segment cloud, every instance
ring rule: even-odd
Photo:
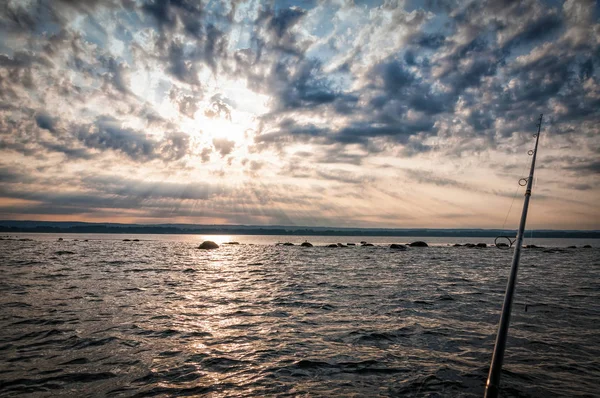
[[[581,174],[586,175],[593,175],[600,174],[600,161],[590,161],[592,162],[578,163],[570,166],[564,167],[568,170],[575,171]]]
[[[223,100],[219,98],[213,98],[215,100],[211,104],[209,108],[204,111],[205,115],[210,118],[216,118],[221,117],[231,121],[231,109],[229,105]]]
[[[235,146],[235,141],[230,140],[223,138],[216,138],[212,140],[213,144],[213,145],[217,152],[221,153],[221,157],[224,157],[230,154]]]
[[[121,153],[138,162],[154,160],[173,161],[180,160],[190,152],[190,140],[186,134],[178,132],[171,132],[167,134],[160,140],[149,139],[145,134],[133,129],[123,127],[121,122],[111,117],[103,116],[96,119],[95,123],[73,127],[75,136],[85,147],[101,151],[110,150]]]
[[[41,113],[41,114],[36,115],[35,119],[37,126],[41,128],[49,131],[53,133],[55,133],[55,119],[45,113]]]
[[[315,197],[299,199],[308,215],[336,221],[351,207],[372,208],[373,197],[404,197],[391,170],[405,169],[407,190],[420,187],[441,192],[471,191],[474,196],[490,195],[490,189],[472,190],[453,175],[481,170],[501,184],[514,172],[514,167],[495,173],[494,165],[520,164],[514,157],[527,151],[537,115],[544,112],[544,150],[549,152],[539,171],[556,173],[550,184],[564,198],[575,188],[585,204],[593,203],[600,139],[596,131],[600,114],[600,32],[595,1],[583,1],[558,4],[536,1],[429,1],[408,5],[401,2],[323,2],[301,1],[265,3],[231,1],[205,3],[180,0],[101,0],[78,2],[66,1],[5,2],[0,5],[0,151],[4,164],[0,176],[3,192],[14,199],[42,202],[36,207],[22,208],[22,212],[50,212],[55,199],[55,214],[77,214],[87,218],[86,207],[99,217],[108,215],[110,206],[121,215],[135,211],[143,217],[203,213],[168,196],[163,189],[173,189],[193,201],[216,200],[202,197],[202,190],[180,186],[193,175],[228,176],[223,189],[234,196],[231,186],[252,186],[255,204],[245,194],[232,200],[231,212],[222,212],[225,220],[241,219],[235,206],[254,210],[251,220],[309,220],[307,214],[288,208],[295,195],[315,189]],[[383,222],[398,209],[391,199],[379,206],[371,221]],[[45,195],[35,175],[41,174],[56,187],[74,193]],[[83,181],[76,176],[83,171],[101,175],[110,170],[116,181]],[[264,189],[275,178],[287,181],[279,194],[268,195]],[[352,203],[337,206],[327,199],[327,190],[335,190],[340,202],[352,197]],[[358,197],[351,186],[365,184],[364,197]],[[557,182],[577,175],[581,178],[568,183]],[[452,208],[437,213],[456,214]],[[384,195],[378,188],[391,185]],[[127,191],[126,183],[138,187]]]
[[[411,181],[415,181],[422,184],[430,184],[438,186],[445,186],[457,188],[462,189],[470,189],[474,188],[467,184],[454,179],[440,176],[431,171],[414,169],[404,169],[403,171]]]
[[[333,169],[335,170],[317,170],[316,175],[320,178],[348,184],[359,184],[363,185],[373,180],[373,177],[366,177],[352,172],[347,170]]]

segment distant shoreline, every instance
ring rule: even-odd
[[[488,229],[444,229],[418,228],[396,229],[362,228],[310,227],[280,226],[210,225],[176,224],[143,225],[137,224],[88,223],[76,222],[47,222],[25,221],[0,221],[0,233],[8,234],[13,233],[53,233],[76,234],[92,233],[99,234],[167,234],[220,235],[278,235],[301,236],[377,236],[400,237],[406,236],[417,237],[480,237],[515,236],[516,230]],[[538,238],[600,239],[600,230],[533,230],[533,234]],[[526,236],[532,231],[528,229]]]

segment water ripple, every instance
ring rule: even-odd
[[[129,397],[202,395],[221,396],[482,396],[510,261],[510,252],[491,249],[470,250],[440,246],[393,251],[384,246],[340,248],[254,245],[226,245],[215,251],[196,250],[197,244],[174,240],[123,241],[119,238],[84,241],[2,240],[0,248],[0,396],[124,396]],[[600,375],[600,262],[598,249],[524,251],[501,388],[505,396],[595,396]]]

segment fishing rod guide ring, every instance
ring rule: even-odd
[[[494,244],[497,248],[505,250],[511,248],[516,239],[511,239],[510,237],[506,236],[499,236],[495,238],[494,243]],[[508,244],[502,242],[498,243],[498,240],[504,240],[508,241]]]

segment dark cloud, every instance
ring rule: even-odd
[[[432,86],[412,73],[407,66],[397,59],[392,58],[383,61],[372,68],[370,75],[374,81],[372,85],[383,93],[372,98],[370,105],[374,108],[368,110],[370,114],[374,112],[383,118],[391,121],[394,117],[389,117],[391,113],[401,115],[412,109],[432,115],[451,110],[453,106],[453,97],[435,90]]]
[[[45,113],[41,113],[37,115],[36,114],[35,120],[37,125],[41,128],[49,131],[53,133],[55,132],[55,124],[56,122],[54,118],[53,118],[49,115]]]
[[[0,165],[0,184],[14,184],[12,183],[21,184],[30,182],[34,180],[30,174],[30,170],[26,170],[24,173],[23,167],[17,164],[13,164],[12,166],[4,165]]]
[[[118,91],[124,94],[130,94],[129,83],[129,78],[128,74],[129,68],[123,62],[119,63],[113,58],[109,58],[106,63],[106,67],[109,72],[107,78],[108,82],[114,86]]]
[[[290,31],[300,20],[305,15],[305,11],[299,8],[283,8],[276,11],[269,7],[263,7],[254,23],[258,29],[254,32],[253,41],[256,51],[256,60],[261,60],[264,52],[269,51],[279,52],[285,55],[292,56],[302,56],[304,51],[297,37]]]
[[[274,103],[278,111],[289,111],[297,109],[307,109],[321,107],[339,101],[356,101],[352,97],[335,91],[332,87],[331,81],[323,74],[321,63],[314,59],[306,59],[300,60],[291,58],[281,60],[274,64],[267,75],[263,76],[253,84],[266,87],[269,93],[275,97]]]
[[[554,33],[563,26],[563,22],[560,16],[556,13],[552,12],[552,13],[545,15],[534,21],[527,21],[527,23],[523,25],[522,30],[512,37],[503,47],[509,47],[529,43],[533,41],[538,41],[546,38],[550,35]]]
[[[142,10],[150,16],[154,18],[160,29],[171,29],[175,27],[177,21],[177,17],[175,12],[170,5],[171,1],[169,0],[151,0],[145,2],[142,6]]]
[[[166,134],[161,140],[152,140],[142,133],[132,129],[122,127],[122,123],[111,117],[99,117],[93,125],[85,125],[77,127],[76,138],[88,148],[99,150],[110,150],[127,155],[132,160],[140,162],[159,159],[165,161],[173,161],[180,160],[189,153],[190,148],[189,138],[186,134],[174,132]]]
[[[198,70],[195,63],[191,57],[185,55],[183,45],[181,42],[175,41],[170,44],[168,56],[169,64],[168,72],[180,81],[192,85],[199,85],[200,83],[198,79]]]
[[[275,15],[272,14],[267,17],[268,21],[268,25],[280,38],[284,35],[290,27],[297,23],[301,17],[305,15],[306,12],[304,10],[297,8],[287,8],[278,11]]]
[[[600,160],[596,161],[586,162],[577,162],[577,164],[570,165],[565,167],[565,169],[573,171],[583,175],[593,175],[600,174]]]
[[[76,147],[71,143],[59,142],[41,141],[40,144],[42,147],[50,151],[64,154],[67,158],[72,159],[84,159],[88,160],[94,158],[94,154],[87,149],[86,148]]]
[[[419,32],[413,40],[413,42],[416,46],[431,49],[435,49],[439,48],[444,45],[446,38],[443,34],[439,33],[427,33]]]
[[[360,143],[365,144],[369,138],[380,137],[393,137],[397,142],[406,143],[409,136],[422,132],[428,132],[432,130],[434,125],[433,121],[426,119],[416,120],[418,121],[406,120],[402,123],[382,125],[375,123],[364,124],[358,123],[341,129],[338,134],[331,138],[337,142],[348,143]]]

